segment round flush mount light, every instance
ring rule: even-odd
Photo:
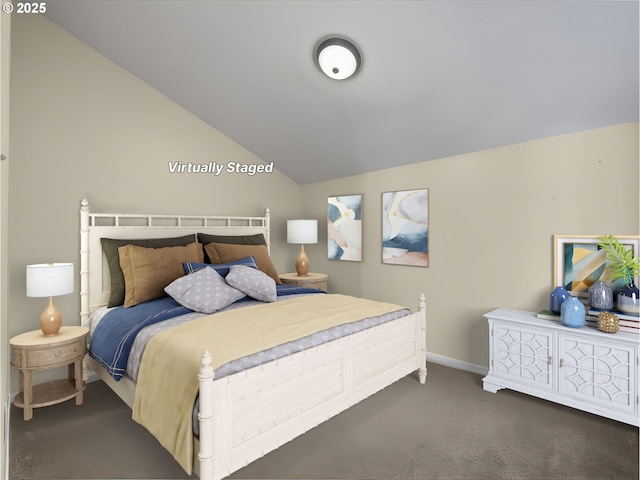
[[[316,47],[314,54],[315,61],[320,70],[329,77],[336,80],[342,80],[350,77],[357,73],[361,67],[362,61],[361,55],[357,47],[350,41],[344,38],[334,36],[320,41]]]

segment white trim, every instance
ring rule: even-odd
[[[431,362],[437,364],[457,369],[466,371],[484,376],[488,374],[488,368],[479,365],[466,362],[453,358],[429,352],[426,355],[427,362]]]
[[[4,473],[4,477],[2,478],[9,479],[9,446],[10,424],[10,407],[16,394],[12,394],[7,397],[7,401],[4,407],[5,411],[4,432],[5,460],[6,458]]]
[[[87,383],[89,383],[102,380],[101,378],[96,372],[92,370],[88,375],[88,376],[85,381]]]

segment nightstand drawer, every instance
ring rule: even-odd
[[[83,343],[75,342],[75,343],[54,348],[40,349],[33,348],[25,349],[13,348],[11,362],[14,367],[26,369],[54,367],[60,365],[66,365],[70,362],[83,357],[86,351],[85,347]]]

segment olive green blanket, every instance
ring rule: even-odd
[[[381,315],[403,308],[396,305],[337,294],[327,294],[302,297],[221,312],[179,325],[156,334],[146,347],[139,371],[133,410],[133,419],[147,428],[176,459],[189,475],[192,471],[193,453],[192,412],[199,386],[197,377],[202,352],[209,351],[212,356],[212,368],[217,368],[233,360],[295,340],[335,326]]]

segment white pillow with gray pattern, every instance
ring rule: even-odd
[[[227,306],[244,297],[244,293],[227,284],[224,279],[215,269],[206,267],[191,274],[183,276],[169,284],[164,290],[169,295],[181,305],[195,311],[209,314],[217,311]]]
[[[237,289],[250,297],[263,302],[273,302],[277,300],[277,290],[276,283],[272,277],[259,270],[242,265],[232,265],[229,273],[225,278],[227,284]]]

